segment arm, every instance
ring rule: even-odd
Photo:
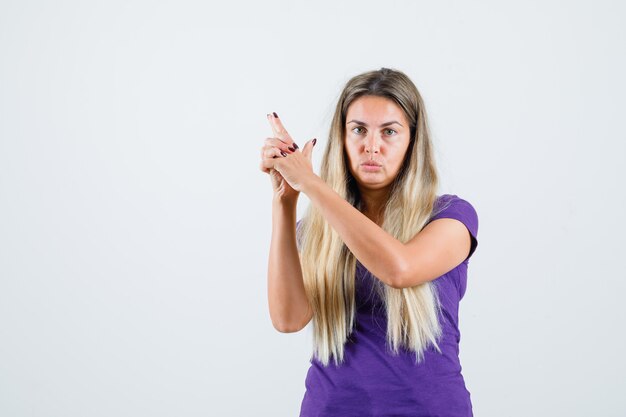
[[[301,267],[296,241],[296,211],[297,201],[286,201],[274,198],[272,204],[272,236],[269,256],[268,275],[268,296],[270,315],[274,327],[281,332],[295,332],[301,330],[311,320],[312,310],[306,296]]]
[[[470,248],[470,237],[466,228],[460,221],[453,219],[438,219],[427,225],[424,229],[405,244],[392,236],[342,198],[318,176],[312,176],[310,181],[306,183],[303,190],[320,211],[327,221],[340,236],[350,250],[371,273],[388,285],[397,289],[415,286],[435,279],[459,265],[467,256]]]
[[[350,250],[371,273],[385,283],[395,288],[400,288],[405,260],[405,249],[404,244],[388,233],[336,193],[319,176],[315,175],[303,186],[303,191],[318,209],[327,221],[340,236]]]

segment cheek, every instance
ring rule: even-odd
[[[393,157],[391,157],[393,167],[399,168],[401,165],[403,161],[406,154],[406,150],[401,149],[397,149],[394,153]]]

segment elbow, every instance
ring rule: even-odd
[[[300,331],[306,327],[310,320],[303,322],[296,321],[292,320],[278,321],[280,320],[272,320],[272,325],[278,332],[283,333],[295,333]]]
[[[389,277],[387,284],[391,287],[395,289],[400,289],[404,288],[405,277],[408,266],[402,261],[398,260],[395,267]]]
[[[402,266],[397,268],[395,273],[391,275],[390,282],[390,286],[395,289],[401,289],[415,286],[420,285],[423,281],[417,274],[414,270]]]
[[[298,332],[305,328],[309,324],[312,319],[313,315],[310,307],[307,316],[303,318],[294,318],[294,314],[289,314],[285,316],[280,316],[275,319],[270,315],[273,327],[280,333],[293,333]]]
[[[400,289],[404,288],[404,273],[400,271],[402,270],[396,270],[398,271],[394,273],[389,277],[388,284],[389,286],[395,289]]]
[[[299,331],[304,327],[300,326],[296,326],[289,324],[281,324],[273,323],[273,327],[279,332],[282,333],[295,333]]]
[[[394,276],[393,278],[388,285],[393,288],[396,289],[400,289],[405,288],[405,287],[401,278],[399,277],[401,276]]]
[[[303,330],[310,322],[313,316],[309,315],[305,321],[297,323],[279,323],[273,322],[273,326],[278,332],[283,333],[295,333]]]

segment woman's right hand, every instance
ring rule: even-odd
[[[265,167],[262,161],[259,168],[264,172],[270,175],[272,185],[274,194],[274,198],[284,202],[296,202],[299,196],[300,192],[292,188],[277,170],[264,168]],[[261,150],[261,158],[264,159],[285,157],[287,153],[294,153],[296,149],[291,145],[276,137],[271,137],[266,139]],[[285,155],[281,154],[283,151]]]

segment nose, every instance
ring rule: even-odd
[[[372,133],[371,135],[367,135],[364,146],[365,146],[365,151],[370,154],[379,152],[380,144],[376,133]]]

